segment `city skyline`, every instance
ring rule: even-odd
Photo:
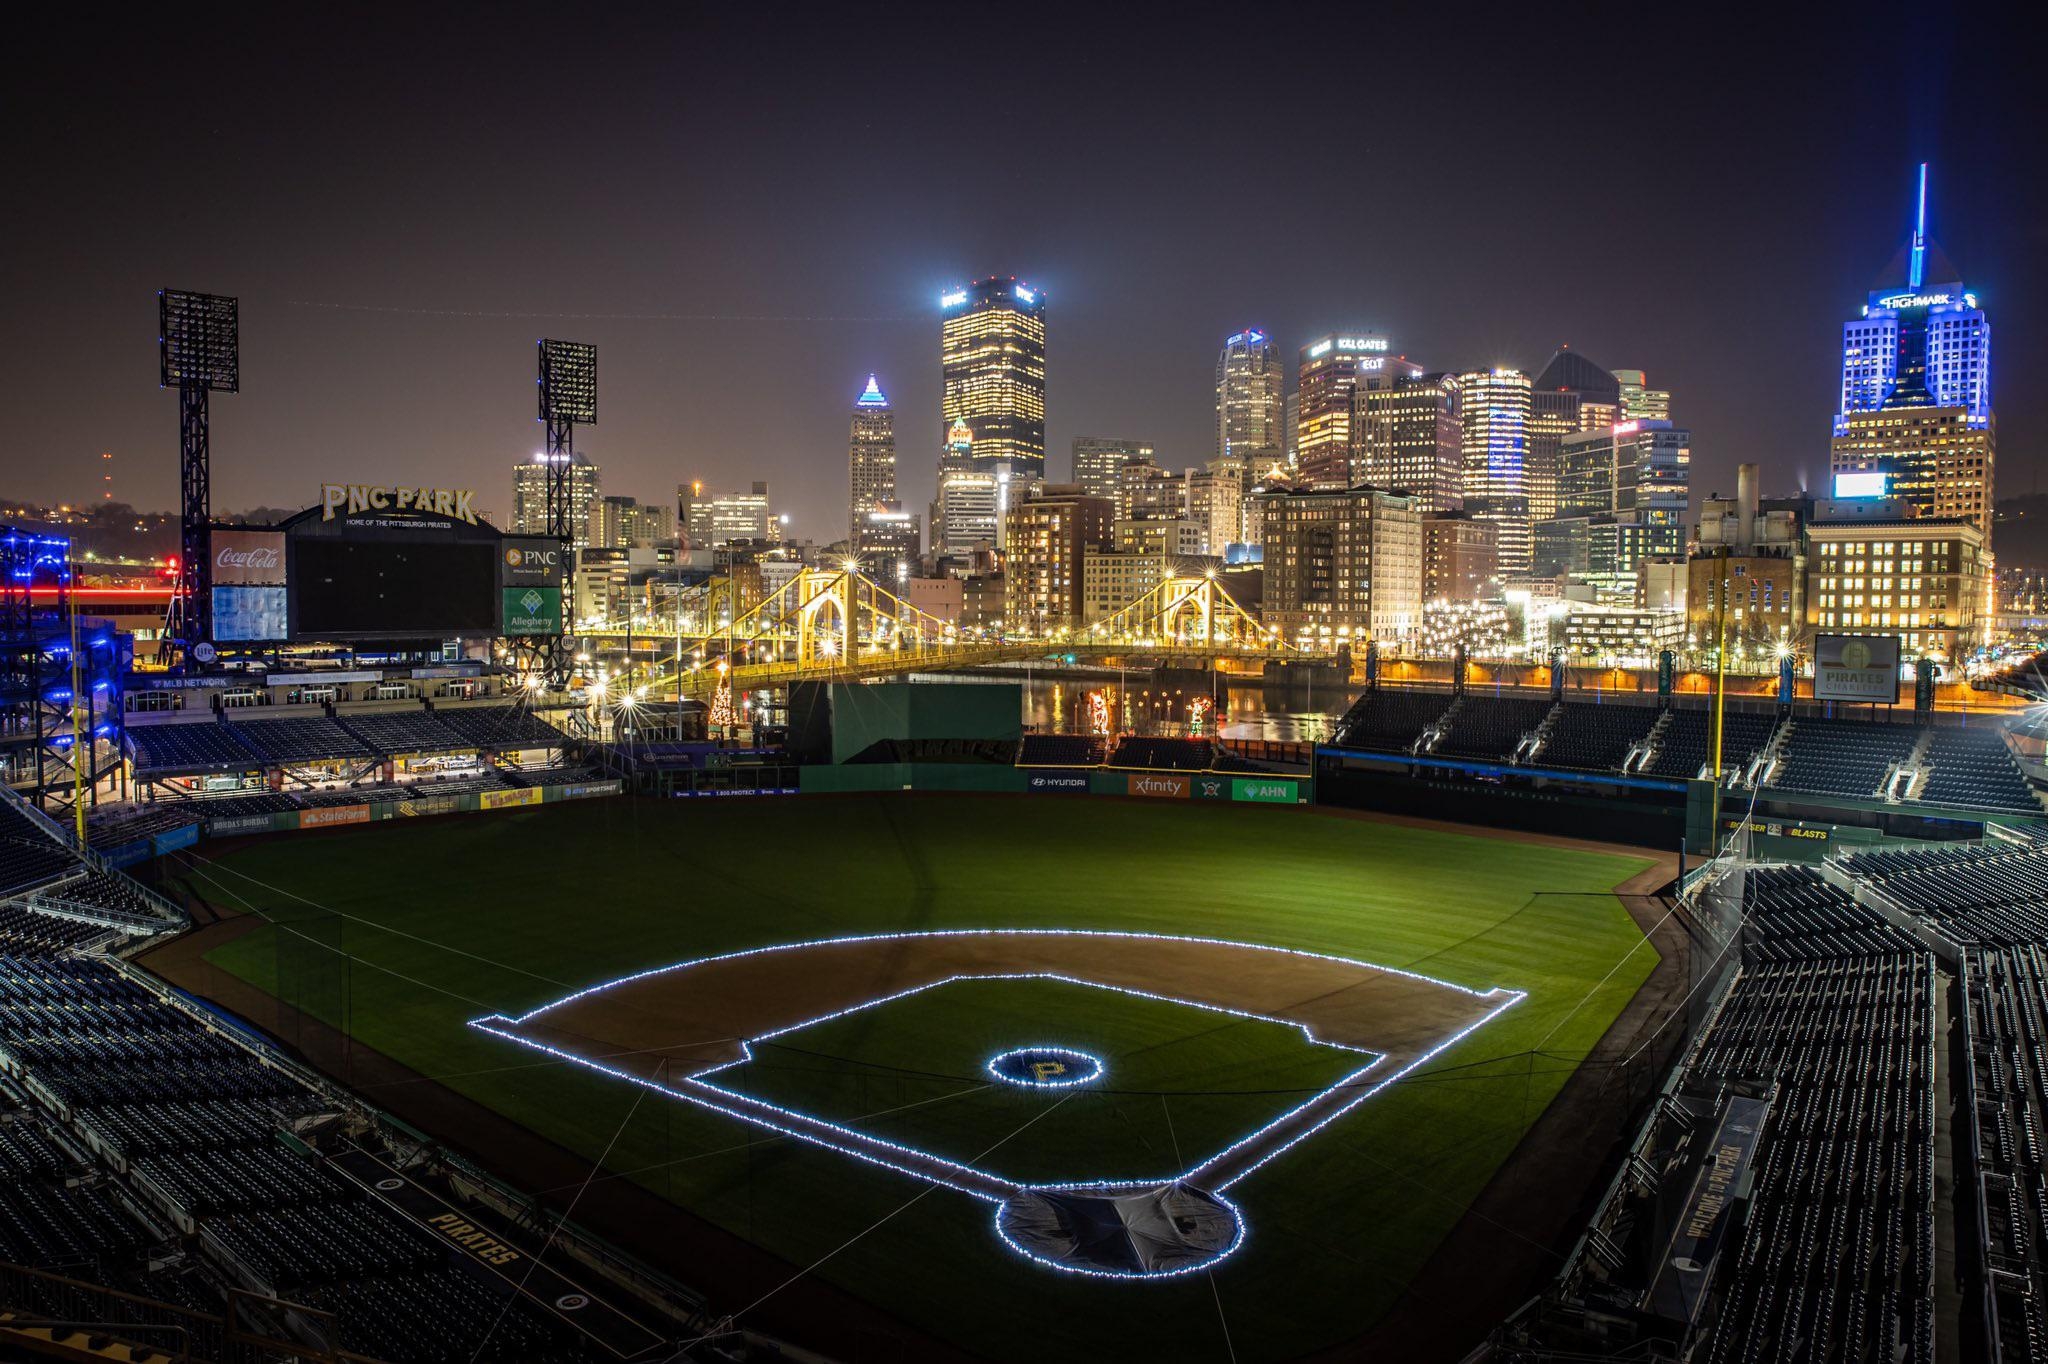
[[[345,35],[323,34],[334,70],[364,83],[334,114],[290,87],[282,64],[252,63],[247,93],[201,97],[216,140],[198,175],[166,180],[142,131],[163,96],[159,34],[96,53],[91,117],[54,98],[66,152],[30,147],[28,173],[69,211],[9,225],[15,258],[45,264],[17,292],[1,332],[40,401],[17,434],[39,457],[10,471],[6,496],[77,502],[93,496],[109,450],[116,497],[148,509],[175,499],[175,417],[150,368],[152,294],[168,284],[241,297],[246,383],[215,410],[217,506],[303,505],[322,478],[396,479],[418,469],[497,501],[505,467],[536,450],[526,352],[540,333],[592,341],[603,358],[606,425],[577,434],[616,491],[652,500],[682,479],[786,489],[796,534],[828,542],[843,519],[844,397],[874,371],[902,412],[938,411],[937,297],[998,271],[1043,285],[1057,312],[1047,376],[1048,476],[1061,477],[1073,437],[1110,431],[1151,443],[1169,468],[1203,465],[1214,442],[1214,357],[1226,336],[1255,324],[1283,355],[1335,328],[1372,327],[1433,372],[1510,366],[1531,373],[1563,342],[1603,363],[1640,365],[1694,433],[1698,490],[1728,489],[1737,462],[1757,460],[1773,493],[1823,485],[1842,316],[1906,269],[1913,167],[1932,161],[1930,237],[2001,318],[2000,369],[2029,374],[2045,349],[2023,320],[2042,312],[2042,266],[2031,244],[2034,148],[1982,122],[1990,97],[1940,117],[1919,92],[1883,118],[1798,98],[1767,111],[1667,108],[1616,134],[1616,152],[1656,155],[1658,194],[1544,199],[1548,210],[1475,226],[1411,193],[1363,217],[1357,194],[1329,191],[1267,220],[1256,235],[1180,212],[1214,148],[1171,150],[1122,169],[1137,133],[1109,132],[1074,158],[1049,154],[1118,119],[1057,114],[1015,167],[1029,195],[966,196],[945,169],[965,130],[924,131],[927,62],[971,35],[938,39],[911,23],[866,25],[862,45],[904,80],[851,128],[818,130],[838,80],[826,68],[847,32],[826,25],[787,55],[802,79],[777,117],[742,139],[744,162],[665,159],[643,143],[607,141],[593,150],[612,176],[674,171],[682,181],[619,211],[622,248],[600,247],[580,211],[548,206],[545,172],[513,147],[563,148],[592,123],[544,124],[502,61],[530,32],[516,11],[463,66],[447,37],[421,34],[418,56],[466,73],[447,94],[395,87]],[[739,137],[717,103],[734,80],[711,68],[751,40],[744,24],[691,22],[663,32],[636,58],[621,25],[597,23],[577,51],[618,65],[602,111],[673,85],[652,135],[678,146],[692,117]],[[1535,89],[1508,52],[1486,50],[1451,88],[1392,71],[1383,96],[1449,135],[1495,125]],[[1225,58],[1194,45],[1181,75],[1141,69],[1114,97],[1118,109],[1200,118],[1202,82]],[[2001,400],[2003,491],[2037,487],[2043,399],[2009,382]],[[1795,28],[1754,65],[1866,59],[1898,33],[1874,16],[1864,32]],[[752,245],[743,230],[788,192],[815,206],[845,190],[848,175],[891,186],[874,215],[790,212]],[[402,144],[410,133],[422,148],[324,181],[287,172],[375,137]],[[899,437],[904,505],[926,504],[937,459],[922,416]],[[484,125],[495,127],[471,187],[449,195],[425,164]],[[1579,58],[1592,65],[1660,37],[1639,20],[1625,34],[1590,25]],[[1773,150],[1738,165],[1695,144],[1707,126],[1754,143],[1769,119]],[[1142,210],[1065,211],[1127,175]],[[1711,72],[1726,39],[1664,53],[1675,74]],[[1965,21],[1953,35],[1909,29],[1922,44],[1951,49],[1982,33]],[[250,34],[252,52],[288,51],[289,25]],[[1569,269],[1570,288],[1533,287],[1544,260]],[[1504,166],[1509,189],[1541,172],[1535,156]],[[1073,74],[1077,57],[1055,50],[1048,83]],[[1416,187],[1449,184],[1450,167],[1423,166]],[[259,102],[285,114],[274,132],[252,116]],[[61,62],[29,81],[64,80]],[[2007,80],[1993,60],[1975,79]]]

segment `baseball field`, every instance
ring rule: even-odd
[[[1651,865],[1623,852],[1282,808],[1050,797],[883,796],[720,802],[592,801],[257,842],[187,866],[190,889],[243,920],[205,954],[209,967],[509,1120],[778,1258],[756,1313],[764,1328],[820,1280],[964,1354],[998,1358],[1292,1358],[1357,1337],[1418,1291],[1454,1320],[1460,1301],[1420,1270],[1658,962],[1613,890]],[[1022,1196],[1048,1185],[1180,1181],[1226,1196],[1241,1225],[1196,1253],[1130,1265],[1032,1252],[1000,1227]],[[682,1254],[659,1267],[690,1283],[702,1268]],[[463,1131],[436,1133],[491,1160]]]

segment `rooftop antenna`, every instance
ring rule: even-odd
[[[1909,288],[1917,292],[1923,284],[1926,237],[1925,231],[1928,163],[1922,162],[1919,167],[1916,221],[1912,242],[1909,265]]]

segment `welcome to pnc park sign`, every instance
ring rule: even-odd
[[[471,524],[479,522],[473,504],[474,491],[425,488],[322,484],[320,503],[323,521],[330,521],[337,516],[379,511],[409,511],[442,515]]]

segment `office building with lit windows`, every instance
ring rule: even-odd
[[[1671,395],[1668,390],[1649,389],[1645,372],[1639,369],[1617,368],[1611,372],[1619,387],[1620,410],[1617,419],[1671,420]]]
[[[1323,643],[1404,638],[1414,633],[1421,621],[1424,549],[1422,521],[1411,495],[1365,486],[1331,491],[1301,486],[1266,490],[1256,494],[1262,525],[1264,572],[1262,618],[1288,640],[1311,639]]]
[[[735,491],[705,496],[700,482],[685,486],[681,511],[690,549],[714,549],[741,541],[765,544],[773,538],[775,529],[769,505],[769,484],[765,481],[754,481],[746,492]]]
[[[964,422],[973,436],[969,456],[975,468],[991,471],[998,464],[1007,465],[1012,481],[1030,485],[1045,479],[1046,322],[1043,298],[1036,290],[1013,279],[990,278],[947,293],[941,297],[942,433],[950,443],[953,425]]]
[[[1342,489],[1354,482],[1353,394],[1362,377],[1385,371],[1392,356],[1389,339],[1365,331],[1322,336],[1300,348],[1296,396],[1295,477],[1317,488]]]
[[[550,456],[538,451],[530,461],[515,465],[511,533],[521,535],[547,536],[550,532],[547,504]],[[602,529],[600,468],[580,452],[562,458],[571,459],[569,489],[572,548],[579,551],[593,546],[593,534]]]
[[[1154,448],[1151,444],[1135,440],[1081,436],[1072,440],[1073,481],[1092,496],[1115,498],[1118,494],[1120,472],[1126,463],[1156,464]]]
[[[1216,457],[1242,459],[1248,466],[1264,468],[1284,457],[1286,443],[1282,428],[1284,401],[1284,365],[1267,332],[1248,328],[1227,338],[1219,355],[1216,370]]]
[[[1000,517],[1003,487],[996,475],[969,469],[945,469],[940,473],[937,492],[930,509],[931,545],[935,554],[950,555],[968,554],[978,549],[994,549],[1000,537]]]
[[[1831,474],[1900,500],[1920,515],[1967,518],[1988,536],[1992,529],[1995,421],[1989,415],[1984,425],[1973,425],[1967,407],[1885,405],[1873,411],[1848,413],[1844,430],[1831,441]]]
[[[1006,628],[1040,634],[1079,625],[1083,619],[1084,558],[1087,547],[1110,547],[1114,507],[1110,500],[1088,495],[1075,484],[1047,485],[1009,508],[1006,515],[1005,594],[1004,616]]]
[[[1617,377],[1566,345],[1558,349],[1532,383],[1525,476],[1533,523],[1564,514],[1560,493],[1562,449],[1565,438],[1584,432],[1605,429],[1619,419],[1622,392]]]
[[[856,398],[851,419],[849,454],[849,486],[850,546],[856,550],[863,547],[862,535],[869,515],[896,501],[896,454],[892,410],[872,373],[862,393]]]
[[[1464,373],[1458,377],[1465,507],[1475,518],[1497,525],[1498,568],[1503,577],[1525,576],[1531,568],[1531,524],[1525,464],[1527,453],[1532,385],[1528,375],[1510,367]]]
[[[1990,622],[1989,573],[1983,532],[1968,518],[1912,516],[1898,500],[1885,499],[1875,510],[1844,516],[1840,503],[1822,502],[1808,530],[1810,572],[1809,601],[1816,629],[1826,633],[1897,634],[1907,657],[1930,656],[1943,661],[1958,662],[1983,643]]]
[[[1385,384],[1356,389],[1355,429],[1360,455],[1354,469],[1359,481],[1413,493],[1420,511],[1431,513],[1456,510],[1463,504],[1463,437],[1459,414],[1459,385],[1456,375],[1399,373]]]

